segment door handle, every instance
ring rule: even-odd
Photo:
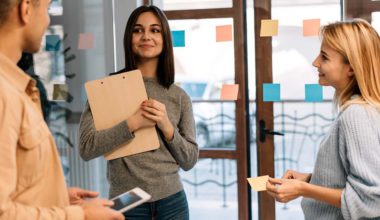
[[[260,142],[264,142],[266,137],[266,135],[277,135],[284,136],[284,133],[283,133],[276,131],[272,131],[268,129],[265,128],[265,122],[264,120],[260,120],[259,123],[259,128]]]

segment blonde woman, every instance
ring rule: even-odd
[[[369,23],[359,18],[351,21],[331,23],[321,29],[322,43],[320,53],[312,64],[318,69],[319,77],[319,84],[325,86],[331,86],[335,88],[335,103],[339,113],[328,134],[322,142],[318,153],[314,170],[312,174],[305,174],[291,170],[287,171],[281,179],[270,178],[267,184],[268,193],[280,202],[288,202],[300,196],[304,197],[301,204],[306,219],[346,219],[379,218],[380,214],[380,103],[380,44],[379,35]]]

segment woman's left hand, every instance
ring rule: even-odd
[[[169,141],[173,139],[174,132],[174,128],[168,117],[166,109],[166,106],[158,101],[153,99],[142,101],[141,108],[143,111],[143,116],[150,120],[155,121],[158,127],[163,133],[167,141],[168,140]]]
[[[304,182],[294,179],[281,179],[269,178],[267,183],[266,185],[268,194],[276,199],[276,201],[284,203],[288,202],[297,198],[302,195],[302,189]]]

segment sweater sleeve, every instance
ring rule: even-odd
[[[343,112],[340,118],[339,135],[339,153],[346,171],[347,177],[346,184],[341,197],[341,210],[344,218],[348,219],[371,218],[380,216],[380,174],[379,170],[380,164],[380,149],[379,120],[380,114],[373,109],[367,108],[362,105],[351,105]]]
[[[134,138],[134,133],[130,132],[126,120],[123,121],[108,129],[101,130],[97,131],[94,122],[91,110],[89,105],[87,101],[84,111],[81,116],[79,132],[80,140],[80,154],[83,159],[87,161],[88,160],[93,159],[111,151],[119,147],[121,144],[131,140]]]
[[[198,148],[196,141],[195,123],[193,115],[192,104],[190,98],[185,94],[181,96],[181,117],[179,122],[177,126],[174,130],[174,135],[172,141],[168,142],[168,147],[173,156],[181,168],[186,171],[191,169],[197,163],[199,153]]]

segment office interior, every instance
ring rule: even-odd
[[[319,144],[336,116],[332,103],[334,90],[330,88],[319,88],[317,71],[311,64],[320,51],[320,38],[317,33],[305,34],[306,26],[312,24],[319,26],[349,18],[362,18],[370,22],[376,29],[380,31],[380,1],[369,0],[171,0],[53,0],[50,8],[51,22],[39,53],[33,55],[33,64],[26,70],[39,76],[46,91],[49,108],[48,123],[59,149],[67,184],[97,191],[104,197],[108,197],[108,186],[106,174],[106,162],[103,157],[86,162],[80,158],[78,150],[79,139],[78,134],[80,116],[87,100],[84,82],[101,78],[124,67],[123,36],[128,17],[133,10],[143,4],[154,4],[164,11],[169,21],[174,43],[176,84],[183,88],[192,99],[200,156],[196,166],[189,171],[180,172],[189,203],[190,218],[195,220],[210,219],[304,219],[299,199],[288,203],[277,203],[265,193],[252,191],[246,178],[267,175],[280,178],[287,169],[295,169],[304,172],[312,172]],[[262,34],[264,22],[275,21],[275,33],[269,37]],[[225,99],[222,94],[228,86],[239,86],[234,99]]]

